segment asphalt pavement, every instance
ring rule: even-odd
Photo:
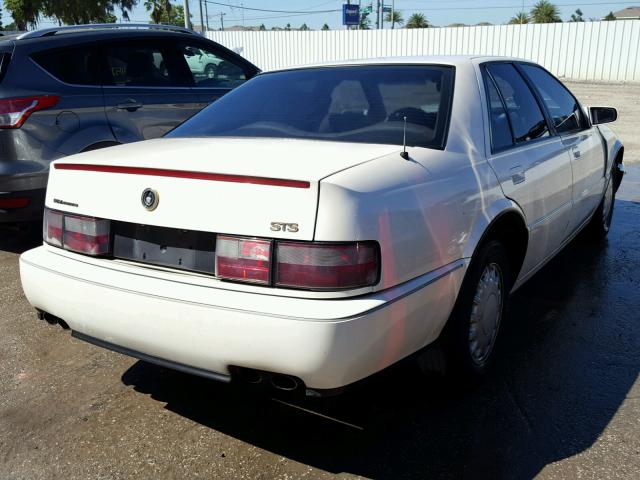
[[[483,385],[467,393],[452,392],[435,379],[422,380],[410,364],[391,369],[339,397],[321,400],[278,399],[161,368],[95,347],[70,337],[69,333],[38,320],[21,292],[18,269],[18,253],[40,243],[39,227],[27,230],[0,228],[0,479],[259,478],[320,478],[361,476],[371,478],[565,478],[569,479],[640,478],[640,168],[632,167],[618,195],[609,242],[597,246],[578,238],[512,297],[498,365]]]

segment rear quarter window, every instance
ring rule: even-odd
[[[100,85],[100,80],[101,62],[99,54],[96,48],[89,46],[81,46],[61,50],[40,52],[32,55],[30,58],[51,75],[60,81],[71,84],[84,85]]]

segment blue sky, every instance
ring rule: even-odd
[[[496,24],[505,23],[516,13],[522,10],[523,0],[395,0],[395,8],[401,11],[405,19],[412,13],[417,12],[423,13],[432,24],[444,26],[453,23],[475,24],[484,21]],[[289,23],[296,28],[305,22],[310,28],[319,29],[326,21],[332,29],[341,28],[341,12],[307,14],[297,14],[269,13],[246,10],[210,3],[208,7],[210,28],[219,28],[220,24],[218,12],[226,13],[224,18],[225,26],[240,24],[251,25],[265,24],[269,28],[273,26],[283,26]],[[346,0],[218,0],[219,3],[255,8],[296,11],[329,10],[339,10]],[[635,4],[640,6],[640,0],[633,2],[615,2],[608,0],[557,0],[553,2],[559,7],[563,20],[567,20],[576,8],[580,8],[586,18],[601,18],[610,11],[615,11]],[[134,22],[148,22],[149,16],[143,5],[145,0],[138,0],[138,5],[130,16]],[[194,24],[200,23],[199,0],[190,0]],[[11,21],[9,14],[3,7],[3,21],[5,25]],[[524,0],[525,10],[529,10],[536,0]],[[48,26],[52,23],[43,19],[41,26]],[[362,5],[368,5],[373,0],[362,0]],[[174,4],[181,4],[182,0],[178,1],[174,0]],[[387,0],[386,4],[391,6],[391,0]]]

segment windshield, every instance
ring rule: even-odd
[[[328,67],[303,69],[261,74],[226,95],[169,133],[167,137],[254,137],[291,138],[402,145],[406,120],[406,145],[436,148],[444,147],[453,87],[453,68],[437,66],[387,66]]]

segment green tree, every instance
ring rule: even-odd
[[[113,18],[115,9],[119,8],[124,18],[128,20],[128,16],[138,0],[69,0],[65,1],[55,0],[4,0],[4,6],[12,15],[18,28],[25,31],[28,25],[34,27],[42,17],[50,18],[59,23],[72,25],[99,22],[106,22]]]
[[[584,22],[583,13],[579,8],[575,10],[575,13],[571,15],[570,21],[573,22]]]
[[[157,24],[162,23],[163,16],[168,17],[171,13],[173,6],[169,0],[144,0],[144,6],[150,14],[151,22]]]
[[[17,31],[18,29],[17,25],[13,22],[11,23],[6,25],[3,30],[6,31]]]
[[[299,30],[302,31],[306,31],[310,30],[306,23],[303,23],[300,28]]]
[[[259,26],[259,30],[262,31],[266,31],[266,27],[264,23],[263,23]]]
[[[284,30],[289,31],[291,30],[291,26],[290,23],[286,23],[288,24],[286,25]]]
[[[371,21],[369,17],[369,13],[368,12],[365,12],[361,13],[359,25],[359,29],[363,30],[367,30],[370,29],[371,25]]]
[[[562,21],[559,15],[558,7],[547,0],[539,0],[534,6],[530,12],[530,16],[534,24],[535,23],[557,23]]]
[[[613,21],[617,20],[617,19],[611,10],[604,18],[604,21]]]
[[[409,18],[404,28],[410,29],[417,28],[428,28],[430,25],[427,19],[424,14],[418,13],[413,13]]]
[[[167,25],[181,26],[185,25],[184,11],[184,7],[181,5],[172,5],[170,11],[163,11],[159,21],[154,23],[159,23]],[[190,18],[194,16],[190,14]]]
[[[386,16],[385,17],[385,21],[387,22],[391,22],[392,26],[391,28],[394,29],[396,24],[400,25],[404,25],[404,20],[400,11],[396,10],[393,10],[393,12],[388,12]]]
[[[326,23],[322,26],[321,30],[323,31],[327,31],[331,29],[330,28],[328,24]]]
[[[524,11],[518,13],[508,21],[509,24],[526,24],[530,22],[530,20],[529,15],[525,12]]]

